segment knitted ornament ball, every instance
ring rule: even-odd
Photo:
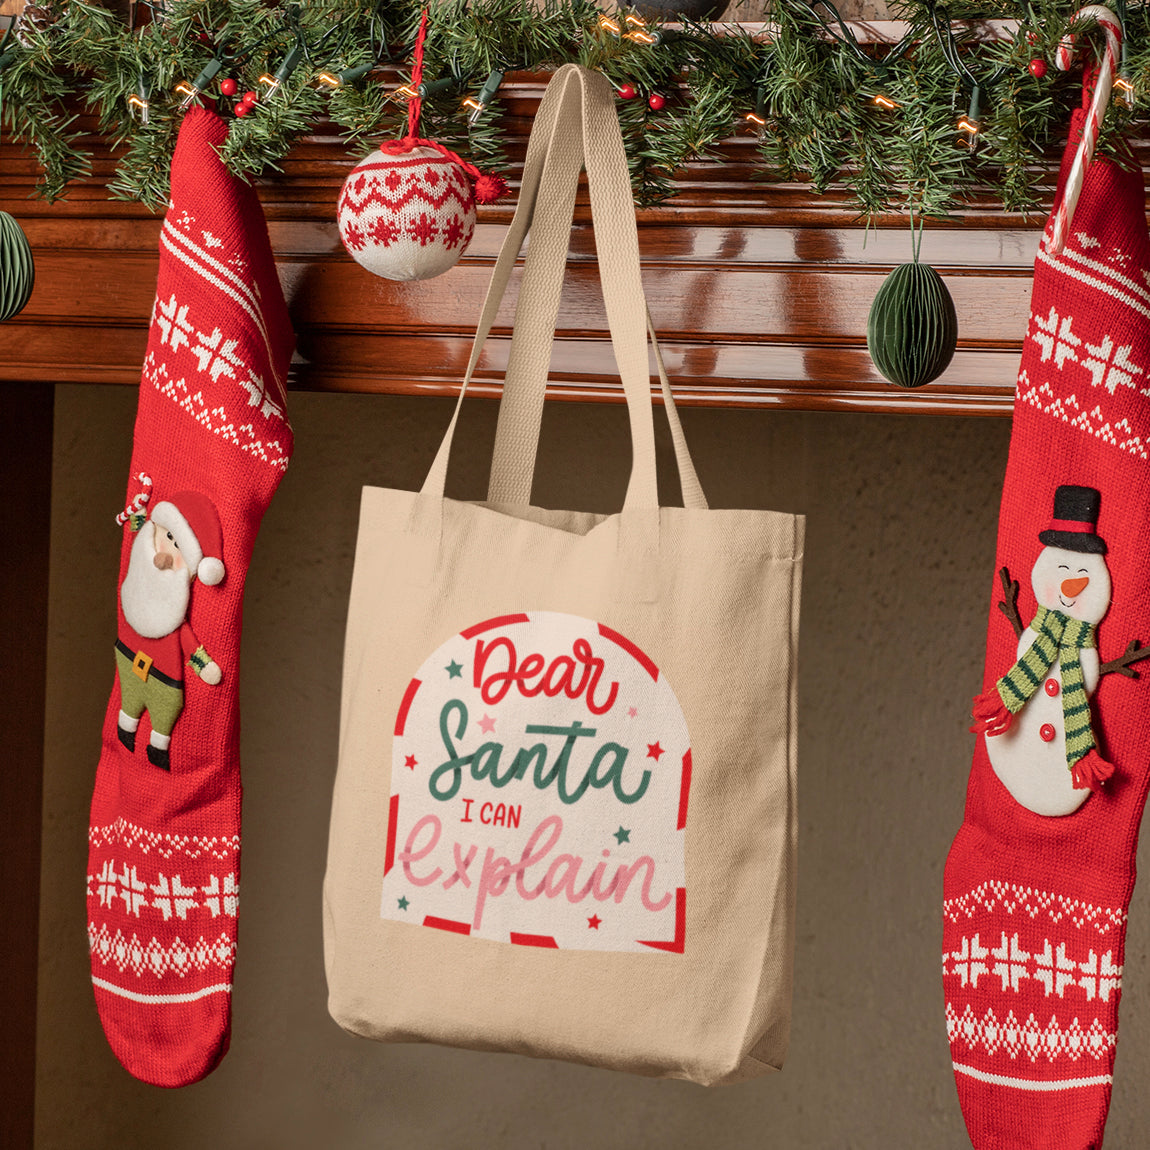
[[[474,234],[476,191],[469,173],[457,160],[432,147],[418,145],[403,151],[380,148],[360,162],[347,177],[339,196],[338,223],[342,241],[353,258],[373,274],[396,281],[424,280],[446,272],[457,262]]]

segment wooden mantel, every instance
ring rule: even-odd
[[[807,187],[762,182],[750,166],[755,142],[748,134],[725,144],[727,164],[695,164],[672,204],[639,214],[644,283],[677,395],[687,404],[963,415],[1010,414],[1040,223],[1001,214],[989,200],[926,232],[922,256],[943,274],[958,307],[960,342],[953,364],[937,382],[911,393],[884,383],[870,362],[865,343],[866,314],[884,275],[911,255],[907,221],[890,218],[867,233],[841,192],[816,197]],[[37,287],[25,311],[0,327],[0,453],[4,495],[0,530],[6,549],[0,582],[0,625],[3,635],[0,711],[6,755],[0,778],[0,881],[6,897],[0,924],[0,1015],[5,1021],[0,1058],[0,1145],[14,1149],[32,1145],[39,868],[49,525],[45,513],[51,481],[53,383],[137,385],[153,300],[160,220],[139,205],[107,199],[113,160],[97,137],[86,140],[96,156],[92,177],[55,205],[31,198],[37,170],[30,154],[0,139],[0,207],[20,219],[35,251]],[[299,342],[292,386],[323,391],[445,395],[458,388],[479,306],[511,206],[482,208],[476,237],[458,266],[446,275],[418,284],[396,284],[370,276],[345,255],[334,223],[337,192],[352,163],[337,135],[318,131],[293,150],[281,175],[259,186]],[[551,394],[569,400],[620,401],[598,290],[585,202],[580,200],[550,380]],[[519,159],[545,77],[513,74],[501,90]],[[477,377],[479,395],[497,396],[508,347],[515,283]]]
[[[867,232],[840,191],[819,197],[802,185],[764,183],[750,165],[755,142],[748,133],[725,145],[727,163],[693,165],[672,204],[639,213],[644,282],[676,390],[685,403],[945,414],[1010,414],[1040,222],[998,213],[990,202],[974,203],[963,216],[927,229],[922,257],[942,272],[959,315],[960,348],[945,375],[924,389],[908,392],[882,381],[865,350],[866,315],[885,274],[911,256],[906,219],[889,219]],[[457,268],[439,278],[409,285],[377,279],[352,262],[341,246],[335,223],[336,194],[352,162],[337,135],[318,133],[303,141],[285,162],[283,175],[261,182],[260,189],[299,341],[292,385],[306,389],[388,393],[450,394],[457,386],[488,277],[511,206],[482,208],[476,236]],[[92,178],[53,206],[31,198],[36,170],[31,156],[10,143],[0,144],[0,208],[20,218],[37,258],[37,288],[25,312],[0,328],[0,381],[138,383],[154,287],[160,220],[137,204],[108,200],[105,186],[113,162],[97,137],[87,140],[97,156]],[[599,299],[585,203],[580,203],[550,385],[556,398],[600,401],[621,399]],[[511,76],[500,91],[516,141],[518,161],[545,76]],[[514,285],[478,377],[478,394],[497,395],[513,314]]]

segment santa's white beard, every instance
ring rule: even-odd
[[[185,619],[190,598],[190,581],[187,570],[160,569],[155,566],[154,527],[149,521],[140,530],[132,544],[128,572],[121,586],[120,597],[126,621],[141,637],[160,638],[177,630]]]

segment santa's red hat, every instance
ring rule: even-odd
[[[179,548],[190,571],[206,585],[217,585],[224,579],[225,569],[222,560],[222,533],[218,514],[212,502],[205,496],[196,492],[184,491],[154,506],[151,517],[154,524],[170,532]]]

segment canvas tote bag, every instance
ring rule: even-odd
[[[531,233],[517,307],[487,502],[474,504],[443,498],[457,410],[421,492],[364,488],[349,609],[338,756],[324,892],[325,955],[331,1015],[346,1030],[386,1042],[424,1041],[550,1057],[706,1084],[743,1080],[781,1066],[789,1037],[795,888],[796,657],[803,518],[765,511],[707,510],[655,346],[686,507],[658,508],[645,305],[627,167],[610,88],[603,76],[569,64],[554,74],[533,126],[518,207],[493,275],[464,384],[465,391],[529,226]],[[578,175],[586,164],[606,309],[630,418],[634,461],[622,513],[608,516],[530,506],[540,420]]]

